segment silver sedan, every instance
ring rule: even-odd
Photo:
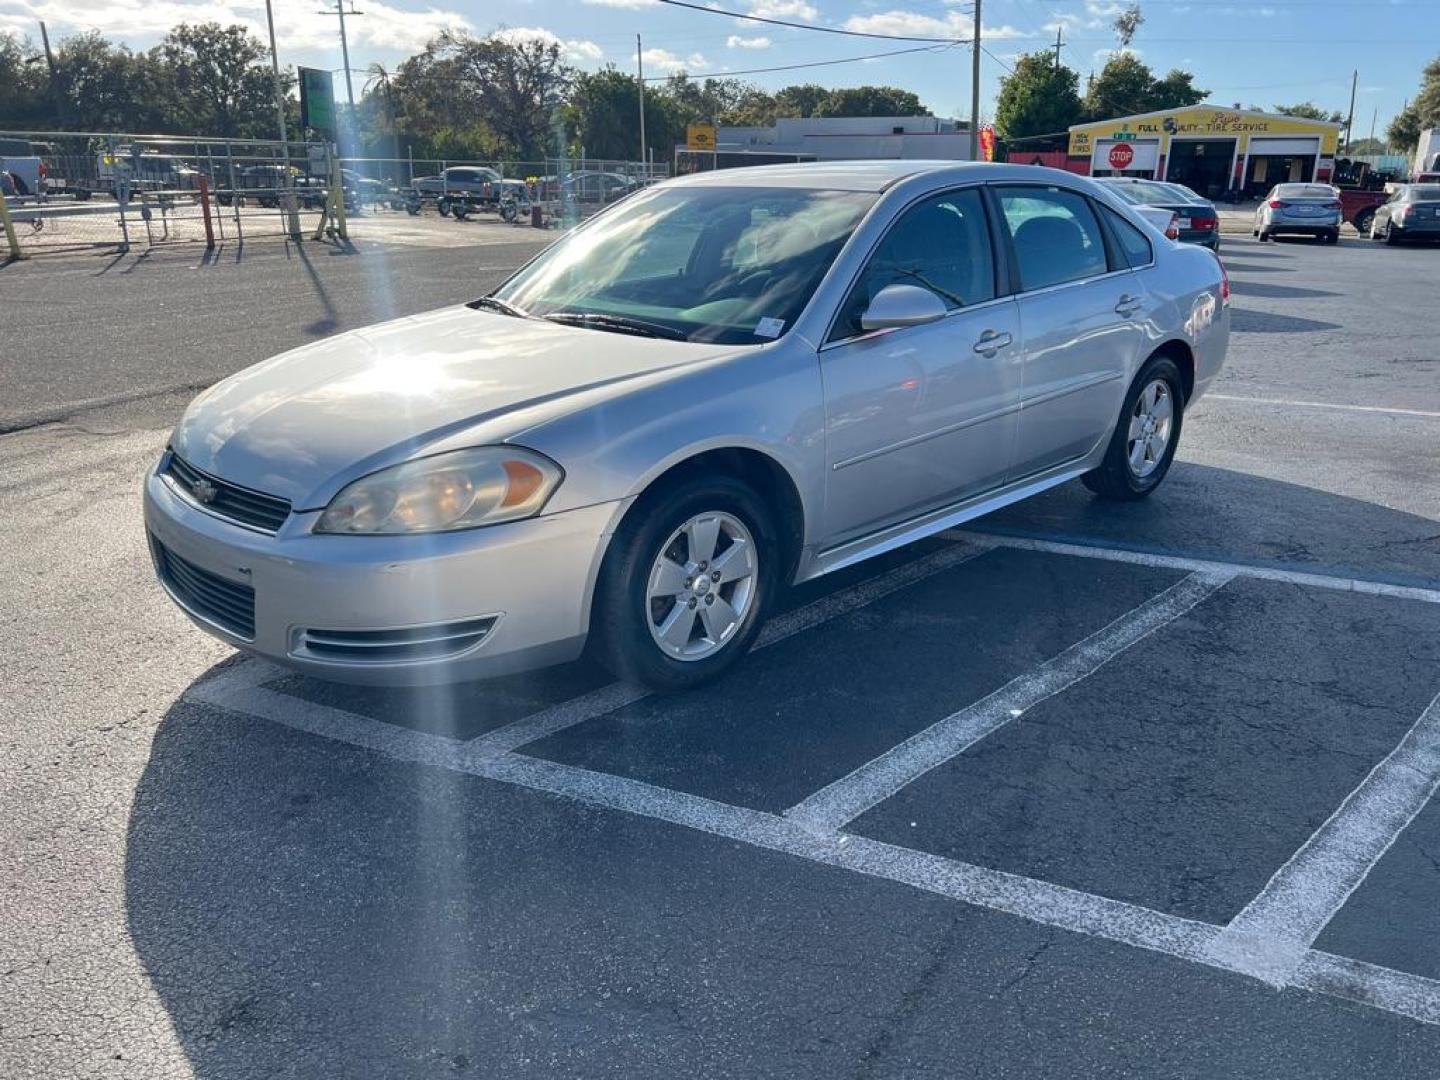
[[[1106,499],[1140,499],[1156,489],[1172,463],[1186,410],[1220,371],[1229,337],[1229,281],[1212,252],[1171,243],[1115,195],[1082,177],[1030,166],[895,162],[769,166],[704,174],[643,190],[565,236],[486,298],[309,344],[222,381],[192,402],[145,486],[145,521],[157,574],[168,594],[205,630],[243,649],[327,679],[376,683],[449,682],[564,661],[588,648],[619,676],[666,689],[711,679],[745,654],[780,591],[1078,478]]]

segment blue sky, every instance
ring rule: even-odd
[[[1418,86],[1420,68],[1440,52],[1440,0],[1232,0],[1219,4],[1185,0],[1140,0],[1145,19],[1132,47],[1159,73],[1177,65],[1193,72],[1217,103],[1252,102],[1265,106],[1307,99],[1344,112],[1348,106],[1351,70],[1360,69],[1356,136],[1368,134],[1373,110],[1378,110],[1378,133]],[[563,44],[572,63],[590,69],[609,63],[634,70],[634,34],[643,33],[647,76],[683,70],[699,75],[844,58],[906,45],[771,26],[637,0],[436,0],[434,5],[407,0],[355,0],[364,15],[350,21],[352,68],[363,69],[375,60],[392,66],[444,25],[551,37]],[[0,32],[38,34],[38,20],[45,19],[53,37],[92,28],[142,49],[179,21],[245,22],[264,35],[264,0],[0,0]],[[1103,65],[1107,50],[1116,45],[1108,22],[1122,5],[1108,0],[984,0],[983,34],[994,57],[983,59],[982,112],[991,113],[1003,67],[1019,53],[1053,45],[1057,25],[1065,27],[1064,61],[1084,74]],[[970,6],[945,0],[709,0],[713,5],[805,23],[895,35],[969,37]],[[833,86],[890,83],[913,90],[937,114],[965,116],[969,111],[969,52],[967,47],[815,69],[746,76],[770,89],[800,80]],[[341,64],[335,18],[318,14],[320,0],[274,0],[281,62],[339,69]]]

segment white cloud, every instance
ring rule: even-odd
[[[1114,0],[1086,0],[1085,8],[1090,15],[1105,18],[1113,18],[1126,10],[1128,5]]]
[[[711,66],[708,60],[701,54],[697,52],[683,58],[663,48],[644,49],[642,56],[646,69],[665,74],[672,74],[684,71],[702,70]]]
[[[949,12],[942,18],[913,11],[896,9],[877,14],[849,17],[842,26],[847,30],[891,36],[932,37],[969,39],[973,37],[974,22],[970,17],[958,12]],[[1011,26],[983,27],[982,36],[989,41],[1027,37],[1026,33]]]
[[[0,23],[33,34],[37,21],[46,21],[53,39],[92,30],[143,49],[181,23],[219,22],[224,25],[241,24],[265,41],[267,34],[263,0],[0,0]],[[432,8],[413,10],[367,0],[362,16],[346,22],[351,50],[367,48],[416,52],[445,28],[473,29],[473,25],[463,13]],[[318,12],[319,3],[275,4],[276,45],[282,50],[329,50],[337,48],[338,37],[335,17]]]
[[[625,9],[637,9],[658,6],[658,0],[582,0],[582,3],[595,6]]]
[[[1121,49],[1096,49],[1092,58],[1095,63],[1102,66],[1110,60],[1122,55],[1129,55],[1139,59],[1143,56],[1143,51],[1132,48],[1125,48]]]
[[[726,42],[727,48],[736,49],[759,50],[768,49],[772,43],[770,38],[762,35],[748,38],[738,35],[730,35]]]
[[[1108,24],[1106,20],[1099,18],[1091,18],[1087,19],[1073,13],[1054,13],[1050,21],[1044,24],[1043,29],[1050,33],[1062,28],[1067,31],[1086,30],[1092,31],[1104,29]]]
[[[592,41],[580,39],[562,40],[550,30],[539,27],[520,27],[516,28],[503,28],[495,32],[494,36],[511,41],[538,40],[548,44],[559,45],[566,60],[573,62],[586,61],[598,61],[604,56],[603,51],[599,45]]]
[[[820,16],[818,10],[806,0],[749,0],[748,5],[751,14],[766,18],[797,20],[813,22]]]

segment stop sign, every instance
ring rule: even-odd
[[[1129,143],[1114,143],[1110,148],[1108,158],[1110,166],[1114,169],[1121,170],[1127,169],[1134,159],[1134,151]]]

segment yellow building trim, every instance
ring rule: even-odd
[[[1280,115],[1216,108],[1212,106],[1195,106],[1189,108],[1143,114],[1073,126],[1069,130],[1069,156],[1090,158],[1099,140],[1159,140],[1161,154],[1168,157],[1171,137],[1235,139],[1240,157],[1246,155],[1251,137],[1307,136],[1320,138],[1320,157],[1334,157],[1341,124]]]

